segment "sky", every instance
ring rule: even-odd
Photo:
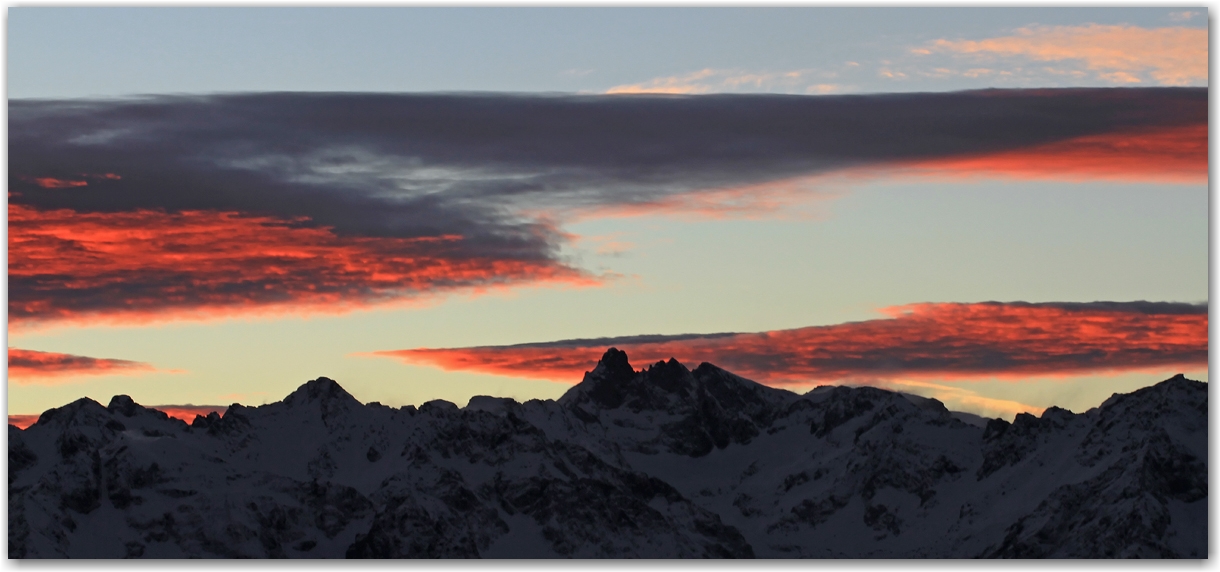
[[[825,384],[872,385],[941,399],[952,409],[1005,418],[1055,405],[1078,411],[1179,373],[1207,381],[1208,246],[1206,9],[561,8],[191,9],[21,7],[8,10],[8,412],[17,424],[85,395],[104,403],[118,393],[181,415],[279,400],[308,379],[330,376],[360,400],[398,406],[442,398],[462,405],[474,395],[556,399],[612,345],[627,351],[637,369],[673,356],[692,368],[706,360],[759,382],[800,392]]]

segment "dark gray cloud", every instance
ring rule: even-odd
[[[86,288],[98,292],[86,310],[128,307],[154,312],[163,297],[149,292],[176,291],[181,308],[214,303],[182,292],[201,282],[215,288],[217,304],[239,307],[243,301],[302,299],[272,281],[241,276],[243,265],[201,277],[194,270],[169,267],[143,273],[152,283],[124,280],[121,260],[104,260],[95,265],[111,274],[74,285],[74,269],[58,267],[54,276],[38,270],[38,260],[22,258],[25,244],[35,244],[60,260],[85,246],[62,238],[41,213],[54,209],[101,214],[151,210],[175,216],[186,211],[231,212],[286,221],[292,227],[331,226],[338,238],[315,245],[347,256],[372,257],[384,252],[401,252],[400,261],[429,260],[430,267],[478,265],[484,273],[402,287],[353,274],[344,266],[329,267],[333,293],[362,292],[379,300],[436,287],[459,287],[577,273],[559,255],[564,240],[553,219],[535,216],[537,212],[565,213],[573,209],[654,205],[676,195],[754,184],[846,168],[1000,152],[1098,134],[1202,124],[1208,119],[1206,88],[1001,91],[818,97],[767,95],[656,96],[574,96],[570,95],[277,93],[58,101],[13,100],[9,105],[9,202],[27,208],[13,227],[21,233],[10,264],[10,315],[49,316]],[[250,265],[288,265],[279,275],[307,276],[314,271],[285,256],[269,262],[251,257]],[[460,236],[433,246],[365,243],[358,239],[410,239]],[[174,243],[173,248],[224,248],[217,240]],[[507,261],[524,270],[497,279],[496,261]],[[276,226],[277,240],[291,244],[297,235]],[[304,278],[293,282],[293,292],[314,291]],[[134,254],[160,260],[157,255],[127,244]],[[140,224],[130,216],[112,224]],[[178,219],[162,218],[155,224],[174,225]]]
[[[427,95],[278,93],[92,101],[14,101],[10,103],[10,188],[21,193],[14,201],[40,206],[106,211],[138,208],[225,209],[281,216],[302,216],[360,235],[413,236],[455,232],[529,249],[552,237],[512,214],[516,208],[644,203],[675,193],[765,181],[857,165],[996,152],[1100,133],[1207,122],[1206,89],[1015,90],[1009,91],[816,97],[765,95],[659,96],[533,96],[490,94]],[[41,188],[22,177],[70,179],[82,173],[117,173],[122,180],[100,180],[75,190]]]

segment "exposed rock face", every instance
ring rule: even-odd
[[[234,405],[222,416],[197,417],[190,425],[117,395],[106,408],[86,398],[46,412],[27,431],[9,427],[9,558],[240,557],[366,558],[596,557],[1168,557],[1207,557],[1207,388],[1180,376],[1127,395],[1118,395],[1083,415],[1052,407],[1042,415],[970,426],[938,402],[870,388],[823,387],[802,395],[762,386],[705,363],[692,371],[672,359],[635,372],[624,353],[611,348],[594,370],[557,402],[477,397],[465,409],[441,400],[403,409],[361,403],[325,377],[307,383],[282,401],[255,408]]]

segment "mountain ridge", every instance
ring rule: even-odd
[[[1207,384],[1179,376],[1129,394],[1118,394],[1083,414],[1056,408],[977,426],[963,421],[937,401],[869,387],[821,387],[803,394],[763,386],[705,362],[692,370],[672,359],[636,371],[625,353],[611,347],[595,367],[558,400],[517,400],[476,395],[463,409],[443,400],[399,408],[361,403],[330,378],[311,379],[281,401],[256,407],[234,404],[222,415],[198,416],[189,424],[116,395],[106,407],[86,397],[43,413],[29,429],[9,428],[9,558],[78,557],[906,557],[1207,557]]]

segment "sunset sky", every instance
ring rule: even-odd
[[[332,377],[359,399],[397,406],[443,398],[463,406],[472,395],[556,399],[611,346],[626,350],[637,368],[673,356],[692,368],[705,360],[762,383],[802,392],[824,384],[867,384],[941,399],[951,409],[1007,418],[1055,405],[1078,411],[1180,372],[1207,381],[1208,242],[1207,17],[1206,9],[655,9],[194,9],[10,8],[8,47],[8,413],[16,423],[85,395],[104,403],[116,393],[187,416],[237,402],[253,405],[279,400],[309,378]]]

